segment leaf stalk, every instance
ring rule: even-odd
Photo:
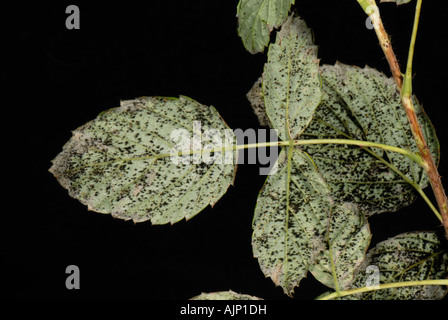
[[[350,145],[357,146],[363,148],[376,148],[397,153],[407,156],[409,158],[419,165],[424,166],[425,164],[421,158],[415,153],[409,150],[404,149],[399,147],[392,146],[379,143],[357,140],[345,139],[311,139],[307,140],[295,140],[283,141],[264,143],[259,143],[243,145],[236,146],[235,150],[241,149],[252,148],[266,147],[279,146],[291,146],[291,144],[298,146],[301,145],[331,144]]]
[[[379,290],[412,286],[435,285],[443,285],[448,286],[448,279],[439,279],[435,280],[429,280],[413,281],[401,282],[393,283],[381,284],[377,286],[359,288],[342,291],[332,293],[325,296],[317,298],[317,300],[330,300],[341,297],[367,292]]]

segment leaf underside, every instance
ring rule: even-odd
[[[325,233],[329,212],[333,204],[328,186],[319,174],[311,160],[306,154],[296,148],[288,149],[290,151],[282,150],[277,161],[278,169],[276,174],[269,176],[258,198],[254,217],[252,243],[254,255],[258,260],[261,268],[266,277],[270,277],[276,285],[281,286],[286,294],[291,295],[294,289],[306,274],[311,264],[313,264],[319,252],[325,249]]]
[[[279,138],[284,141],[297,138],[309,124],[312,119],[313,115],[321,100],[321,94],[319,74],[319,61],[317,57],[317,48],[313,43],[311,31],[306,25],[304,21],[299,18],[289,17],[277,35],[276,42],[270,45],[268,53],[268,62],[265,64],[262,83],[262,88],[267,117],[274,128],[278,130]]]
[[[443,247],[436,233],[432,232],[413,232],[411,233],[405,233],[377,244],[375,248],[369,250],[360,272],[356,276],[354,283],[353,288],[364,287],[367,285],[372,285],[371,281],[372,273],[366,273],[367,266],[374,266],[378,268],[379,272],[379,284],[436,279],[445,279],[448,275],[448,252]],[[355,295],[343,297],[343,299],[362,300],[438,300],[443,298],[447,292],[447,286],[440,286],[413,286],[397,288],[378,290]]]
[[[287,147],[282,150],[276,164],[277,172],[269,176],[258,198],[254,216],[252,243],[254,255],[258,260],[261,268],[266,277],[270,277],[276,285],[281,286],[286,294],[291,296],[295,288],[305,276],[321,251],[326,249],[326,230],[328,219],[333,203],[329,188],[316,169],[314,164],[307,154],[294,147]],[[262,79],[262,93],[267,121],[277,130],[280,139],[285,140],[296,137],[309,125],[315,110],[319,104],[321,97],[317,50],[313,44],[311,32],[300,18],[290,17],[283,25],[274,43],[270,45]],[[251,102],[256,112],[260,110],[260,104],[256,97],[258,89],[255,83]],[[262,112],[258,118],[263,118]]]
[[[310,271],[316,279],[325,285],[336,290],[336,286],[343,290],[350,288],[356,272],[363,262],[371,239],[371,235],[369,226],[363,214],[356,205],[348,203],[343,203],[333,208],[329,222],[327,238],[327,248],[319,254],[315,264],[311,266]]]
[[[309,271],[321,282],[329,287],[345,290],[351,287],[356,271],[364,260],[371,236],[368,224],[364,217],[384,211],[394,211],[411,203],[417,197],[412,182],[423,189],[429,181],[421,168],[405,156],[377,149],[328,144],[284,148],[278,160],[278,170],[276,174],[269,176],[258,198],[254,216],[253,251],[265,276],[269,277],[289,295]],[[299,139],[347,139],[373,142],[400,147],[416,152],[416,146],[394,81],[375,70],[367,67],[363,69],[338,63],[334,66],[319,66],[310,31],[299,18],[289,18],[279,33],[275,44],[271,44],[263,75],[261,93],[257,82],[249,94],[250,100],[259,118],[277,130],[282,140]],[[439,145],[434,129],[415,98],[415,107],[428,144],[435,159],[439,159]]]
[[[296,148],[286,148],[281,152],[278,161],[278,170],[275,175],[269,176],[258,198],[254,217],[252,243],[254,255],[258,260],[261,268],[266,277],[270,277],[276,285],[281,286],[286,294],[291,296],[295,288],[306,275],[309,270],[318,281],[332,288],[337,284],[340,288],[349,288],[356,270],[363,262],[371,237],[370,230],[362,212],[355,205],[346,203],[334,203],[328,186],[322,178],[309,156]],[[336,283],[334,278],[332,264],[334,264]],[[292,155],[288,160],[287,149]]]
[[[349,139],[374,142],[398,147],[416,152],[418,150],[412,135],[405,112],[401,104],[400,96],[393,79],[369,67],[359,68],[338,63],[334,66],[321,66],[323,96],[321,104],[315,112],[313,121],[300,137],[306,139]],[[414,182],[423,189],[428,185],[428,179],[423,169],[409,158],[394,152],[352,146],[327,144],[329,145],[310,145],[303,148],[313,159],[324,178],[330,186],[335,198],[345,202],[356,203],[368,215],[389,211],[395,211],[412,203],[417,197],[416,191],[409,181]],[[414,97],[415,109],[431,152],[437,163],[439,157],[439,144],[433,126],[417,101]]]
[[[277,69],[284,72],[271,73],[273,63],[268,61],[263,77],[257,81],[249,94],[251,104],[262,124],[278,129],[280,138],[288,141],[288,129],[293,139],[346,139],[375,142],[418,152],[396,85],[392,79],[369,67],[360,68],[339,63],[333,66],[326,65],[319,67],[321,85],[317,85],[314,71],[310,72],[317,66],[314,59],[302,59],[300,63],[309,63],[306,67],[296,68],[298,82],[288,78],[287,66],[302,53],[308,50],[314,54],[316,48],[308,41],[301,41],[304,45],[300,51],[293,51],[292,58],[286,54],[281,54],[277,44],[271,44],[269,60],[276,58]],[[400,154],[375,149],[344,145],[321,144],[300,147],[311,156],[331,188],[335,198],[345,202],[357,203],[368,216],[377,213],[395,211],[412,203],[417,197],[417,192],[410,182],[415,184],[422,189],[428,185],[428,179],[423,169],[410,159]],[[439,144],[434,128],[417,99],[413,97],[415,110],[431,153],[437,164],[440,156]],[[303,23],[300,28],[296,22],[296,35],[306,35],[309,31]],[[300,120],[294,117],[295,113],[290,110],[299,110]],[[258,81],[262,81],[263,92],[258,91]],[[306,85],[302,88],[301,77],[305,80]],[[287,45],[282,43],[284,51]],[[287,90],[299,87],[301,89]]]
[[[226,291],[207,293],[203,293],[197,296],[192,298],[191,300],[264,300],[261,298],[245,294],[243,294],[237,293],[231,290],[230,291]]]
[[[361,68],[345,65],[339,62],[334,66],[325,65],[320,68],[322,83],[322,93],[321,102],[312,116],[311,122],[297,139],[346,139],[375,142],[400,147],[414,152],[418,152],[394,81],[383,74],[369,67]],[[344,201],[358,204],[367,215],[378,213],[395,211],[412,203],[417,197],[416,189],[409,182],[415,183],[422,189],[428,185],[428,179],[422,168],[405,156],[392,152],[386,152],[379,149],[364,148],[346,145],[320,144],[300,147],[311,156],[333,191],[335,197]],[[413,97],[414,107],[425,137],[436,163],[438,163],[440,156],[440,147],[435,130],[417,99]],[[262,125],[275,126],[267,120],[265,104],[260,104],[257,95],[263,98],[263,94],[258,89],[259,78],[249,94],[251,103]],[[285,128],[284,124],[278,127]]]
[[[173,163],[169,154],[176,144],[170,140],[173,130],[182,129],[189,133],[193,142],[194,121],[199,121],[203,127],[209,127],[220,131],[223,137],[227,126],[213,107],[205,106],[187,97],[173,98],[151,97],[123,101],[120,107],[103,112],[94,120],[75,130],[71,139],[67,142],[62,151],[53,161],[53,165],[50,170],[70,195],[86,205],[91,210],[102,213],[109,213],[115,217],[138,222],[149,220],[154,224],[174,223],[184,218],[189,219],[209,205],[214,205],[222,196],[233,181],[236,165],[227,162],[206,164],[202,161],[189,161]],[[220,157],[219,152],[214,157]]]
[[[238,33],[246,49],[253,54],[263,52],[269,42],[271,30],[280,26],[287,19],[289,10],[296,0],[240,0],[237,7],[238,25]]]

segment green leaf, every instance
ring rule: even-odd
[[[306,26],[305,22],[299,18],[290,17],[277,35],[276,43],[271,45],[268,52],[268,61],[265,65],[263,76],[263,87],[264,103],[266,107],[266,113],[273,127],[278,130],[280,139],[289,140],[297,138],[309,124],[312,119],[314,112],[321,100],[321,87],[319,75],[319,61],[317,57],[317,48],[313,44],[311,31]]]
[[[91,210],[103,213],[109,213],[116,217],[137,222],[149,220],[154,224],[174,223],[184,218],[189,219],[209,205],[214,205],[223,195],[233,181],[235,170],[234,162],[227,159],[219,160],[234,152],[216,152],[213,157],[204,158],[203,144],[212,142],[205,136],[206,128],[215,129],[222,138],[227,134],[231,144],[235,141],[232,133],[214,108],[206,106],[186,97],[178,99],[157,97],[150,97],[122,102],[120,107],[103,112],[94,120],[76,129],[72,137],[65,145],[62,152],[53,160],[53,166],[49,169],[71,196],[77,199]],[[177,156],[181,149],[186,151],[183,157]],[[202,144],[198,143],[198,137],[202,138]]]
[[[316,264],[311,266],[310,271],[316,279],[325,285],[334,289],[337,287],[342,290],[350,288],[356,271],[364,261],[366,252],[370,243],[371,235],[369,226],[362,212],[360,212],[356,205],[345,203],[333,207],[329,222],[327,240],[327,248],[319,254]]]
[[[380,0],[380,3],[387,2],[394,2],[398,5],[396,6],[408,3],[412,1],[413,0]]]
[[[292,4],[294,4],[295,0],[240,0],[237,7],[238,27],[238,33],[241,38],[246,49],[253,54],[264,51],[264,48],[269,44],[270,33],[272,29],[278,27],[285,22]]]
[[[447,277],[448,273],[448,252],[443,247],[436,233],[432,232],[415,232],[411,233],[405,233],[377,244],[375,248],[369,250],[361,271],[356,276],[353,288],[358,288],[374,285],[374,281],[375,273],[368,272],[368,266],[377,268],[379,272],[379,284],[383,284],[410,281],[417,281],[435,279],[443,279]],[[343,299],[384,300],[432,300],[441,299],[447,292],[446,286],[410,286],[406,287],[378,290],[345,297]]]
[[[326,66],[321,67],[323,91],[322,103],[317,109],[313,120],[300,137],[304,139],[348,139],[374,142],[390,145],[417,152],[418,150],[412,135],[404,109],[401,103],[400,95],[393,80],[381,73],[368,67],[359,68],[338,63],[334,66]],[[345,145],[312,145],[303,148],[313,159],[324,178],[330,186],[334,197],[343,202],[357,203],[368,215],[388,211],[395,211],[413,202],[416,198],[415,188],[409,183],[414,183],[421,188],[427,187],[428,179],[423,169],[409,158],[393,152]],[[433,127],[416,99],[414,99],[415,109],[431,152],[437,162],[439,157],[439,144]]]
[[[254,215],[252,243],[254,255],[258,259],[261,269],[266,277],[270,277],[276,285],[281,286],[286,294],[291,296],[294,289],[306,274],[309,268],[314,262],[320,251],[325,250],[327,220],[333,203],[331,197],[329,188],[316,169],[312,161],[307,155],[296,148],[288,147],[281,152],[277,161],[278,170],[275,174],[268,176],[265,184],[259,195]]]
[[[235,292],[231,290],[227,291],[225,291],[209,293],[203,293],[197,296],[192,298],[191,300],[264,300],[261,298],[245,294],[240,294]]]

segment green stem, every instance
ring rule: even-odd
[[[332,293],[323,297],[318,298],[317,300],[329,300],[340,297],[357,294],[367,292],[386,289],[404,287],[412,286],[433,285],[443,285],[448,286],[448,279],[440,279],[436,280],[431,280],[411,281],[394,283],[382,284],[376,287],[366,287],[353,289],[337,292]]]
[[[422,4],[422,0],[418,0],[416,10],[411,41],[409,49],[409,53],[408,58],[406,72],[404,79],[402,92],[402,96],[406,96],[410,97],[412,93],[412,74],[413,62],[415,47],[416,40],[418,29]]]
[[[372,148],[376,148],[393,152],[398,153],[404,155],[408,157],[419,165],[424,167],[424,163],[419,156],[415,153],[405,149],[388,145],[366,141],[346,139],[311,139],[307,140],[299,140],[283,141],[263,143],[258,143],[243,145],[239,145],[235,146],[233,150],[238,150],[243,149],[265,147],[279,146],[302,145],[330,144],[351,145],[357,146],[362,148],[367,147]],[[218,149],[214,151],[219,151]]]
[[[429,179],[438,207],[447,238],[448,238],[448,201],[437,167],[428,147],[420,125],[413,105],[412,96],[412,66],[416,39],[422,4],[422,0],[417,1],[414,24],[409,51],[409,57],[405,77],[403,81],[403,76],[400,71],[400,66],[396,57],[388,35],[385,29],[378,11],[371,13],[366,11],[367,5],[376,1],[372,0],[358,0],[358,2],[367,14],[369,14],[374,23],[374,28],[383,51],[388,62],[394,79],[400,92],[402,99],[402,103],[408,119],[413,136],[421,158],[422,165]]]
[[[439,209],[442,219],[442,223],[444,227],[447,239],[448,237],[448,200],[436,165],[427,145],[420,125],[416,116],[412,99],[412,69],[415,45],[420,17],[421,12],[422,0],[418,0],[417,3],[415,13],[414,23],[410,46],[406,72],[403,85],[401,89],[402,103],[405,109],[417,147],[423,162],[425,163],[425,170],[429,178]]]
[[[357,0],[358,2],[366,13],[367,14],[369,14],[368,10],[370,6],[376,5],[376,4],[374,0]]]
[[[416,190],[422,197],[424,201],[425,201],[436,216],[439,221],[443,223],[443,218],[442,216],[437,209],[432,203],[431,201],[426,195],[420,187],[414,182],[410,184],[413,185]]]
[[[376,158],[390,169],[401,177],[404,181],[410,185],[421,195],[423,199],[441,222],[443,222],[442,216],[440,214],[437,209],[426,195],[418,183],[409,178],[399,170],[392,164],[388,162],[374,152],[368,149],[366,149],[366,151]]]

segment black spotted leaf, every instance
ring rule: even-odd
[[[366,253],[370,243],[371,235],[369,226],[363,214],[356,205],[348,203],[342,203],[334,206],[332,210],[327,231],[327,245],[326,249],[320,252],[315,264],[311,266],[310,271],[316,279],[325,285],[334,289],[338,286],[342,290],[349,289],[351,285],[357,270],[364,261]]]
[[[264,51],[264,48],[268,45],[270,37],[270,33],[272,29],[280,26],[287,18],[291,5],[294,4],[295,0],[240,0],[237,7],[238,25],[238,33],[246,49],[253,54]]]
[[[406,115],[401,103],[400,95],[393,80],[381,73],[369,67],[361,68],[338,63],[333,66],[321,66],[323,96],[322,102],[315,112],[313,120],[300,137],[304,139],[348,139],[374,142],[398,147],[415,152],[418,151],[410,129]],[[303,148],[313,159],[324,178],[330,186],[334,197],[341,201],[359,204],[361,210],[369,215],[387,211],[395,211],[414,202],[417,193],[411,183],[415,183],[422,189],[427,186],[428,180],[423,168],[405,156],[393,152],[354,146],[329,144],[327,145],[310,145]],[[439,159],[439,144],[433,127],[418,101],[414,97],[414,105],[427,142],[436,161]]]
[[[319,61],[317,57],[317,48],[313,43],[311,31],[302,19],[295,17],[289,17],[277,35],[276,42],[270,45],[268,53],[268,60],[264,67],[262,89],[267,116],[274,128],[278,130],[278,134],[281,140],[296,139],[305,129],[312,119],[313,115],[321,100],[321,87],[319,75]]]
[[[277,161],[277,172],[268,177],[258,197],[254,217],[252,243],[254,255],[258,259],[261,269],[266,277],[270,277],[275,284],[282,287],[286,294],[292,295],[294,289],[305,276],[321,251],[325,249],[327,222],[333,204],[329,187],[322,178],[309,156],[296,148],[289,147],[282,150]]]
[[[383,284],[410,281],[416,281],[436,279],[445,279],[448,275],[448,253],[435,232],[412,232],[402,234],[395,237],[379,243],[374,248],[369,250],[365,261],[357,274],[352,289]],[[447,286],[428,285],[423,286],[411,286],[378,290],[363,293],[344,297],[342,299],[367,300],[437,300],[443,298],[447,291]]]
[[[208,293],[202,293],[199,295],[192,298],[190,299],[193,300],[262,300],[262,298],[245,294],[237,293],[231,290],[227,291],[224,291]]]
[[[360,68],[339,63],[333,66],[326,65],[319,67],[320,79],[312,70],[316,69],[315,50],[310,38],[303,43],[302,51],[312,53],[314,59],[298,59],[307,66],[296,69],[296,78],[303,82],[297,88],[289,75],[290,56],[272,44],[272,56],[279,63],[267,63],[263,75],[249,92],[248,97],[262,125],[268,125],[278,130],[281,140],[288,140],[288,129],[293,139],[345,139],[374,142],[402,148],[414,152],[418,152],[401,100],[399,92],[393,79],[369,67]],[[420,191],[428,185],[428,179],[422,167],[407,157],[390,151],[352,146],[336,144],[319,144],[300,147],[311,156],[331,188],[334,196],[341,201],[359,204],[361,210],[369,215],[389,211],[395,211],[412,203],[417,197],[416,186]],[[413,97],[414,107],[426,140],[434,159],[438,163],[440,155],[439,144],[435,130],[416,97]],[[296,34],[307,35],[306,27],[303,23]],[[263,90],[259,90],[259,82],[262,82]]]
[[[228,152],[215,152],[213,156],[206,161],[201,156],[202,146],[195,137],[211,130],[234,143],[234,136],[215,109],[201,104],[189,98],[183,96],[178,99],[157,97],[140,98],[135,100],[122,101],[121,106],[102,113],[94,120],[76,129],[71,139],[64,145],[63,150],[54,160],[50,170],[71,196],[77,199],[91,210],[102,213],[108,213],[116,217],[137,222],[149,220],[154,224],[174,223],[184,218],[189,219],[209,205],[215,204],[223,195],[233,181],[236,167]],[[180,150],[187,151],[182,157],[175,156]],[[202,135],[202,144],[207,141]]]

